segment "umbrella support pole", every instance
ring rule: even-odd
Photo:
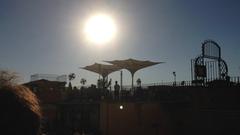
[[[132,73],[132,84],[131,93],[133,96],[134,92],[134,82],[133,84],[134,80],[134,73]]]

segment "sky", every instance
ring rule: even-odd
[[[99,76],[97,74],[78,68],[96,63],[104,63],[103,60],[119,60],[131,58],[142,60],[148,60],[167,63],[157,65],[137,71],[134,78],[140,78],[143,84],[174,81],[172,73],[174,70],[178,81],[187,80],[191,80],[190,64],[190,60],[201,54],[201,43],[207,39],[211,39],[217,42],[220,46],[222,50],[222,58],[227,62],[230,76],[240,76],[240,26],[240,0],[20,0],[0,0],[0,69],[5,69],[17,72],[21,77],[20,82],[26,82],[30,81],[30,75],[38,73],[47,74],[63,74],[76,73],[77,77],[74,81],[74,85],[80,85],[80,79],[84,77],[87,81],[87,85],[95,84]],[[100,48],[86,41],[82,32],[84,23],[88,17],[97,13],[104,13],[110,15],[115,20],[118,31],[115,39]],[[124,85],[130,85],[131,74],[127,71],[123,69],[123,75]],[[108,76],[114,81],[119,81],[120,77],[120,72],[114,72]]]

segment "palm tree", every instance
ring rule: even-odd
[[[75,79],[76,77],[77,76],[73,73],[70,73],[68,76],[69,82],[69,86],[67,87],[71,90],[72,90],[72,86],[71,81]]]
[[[80,82],[82,85],[86,85],[84,84],[88,81],[84,78],[81,78]]]

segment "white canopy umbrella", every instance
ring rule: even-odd
[[[94,64],[87,66],[81,68],[89,71],[94,72],[102,76],[103,78],[104,81],[106,77],[111,73],[116,71],[120,69],[120,67],[113,65],[108,65],[104,64],[94,63]]]
[[[131,59],[122,60],[106,61],[104,62],[107,62],[111,64],[115,65],[121,68],[126,69],[129,71],[130,71],[130,72],[132,76],[132,91],[133,89],[133,84],[134,76],[135,72],[143,68],[144,68],[158,64],[164,63],[165,62],[160,62],[144,61],[132,59],[130,58]]]
[[[108,76],[109,74],[118,70],[122,68],[119,67],[114,65],[108,65],[104,64],[94,63],[94,64],[87,66],[83,67],[82,69],[83,69],[93,72],[97,73],[103,77],[104,78]]]

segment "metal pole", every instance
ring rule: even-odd
[[[220,57],[218,60],[218,74],[221,81],[222,79],[221,73],[220,70],[221,72],[220,61]]]
[[[208,69],[209,71],[208,67],[209,69],[207,62],[208,61],[205,61],[206,73],[206,82],[210,81],[208,80],[209,78]]]
[[[191,59],[191,81],[193,81],[193,65],[192,67],[193,63],[193,59]]]
[[[132,94],[133,94],[134,82],[133,84],[134,77],[134,73],[132,73]]]
[[[212,79],[213,77],[213,62],[211,61],[209,62],[210,70],[209,68],[210,72],[209,70],[210,74],[210,81],[214,80]]]
[[[120,74],[120,91],[123,91],[122,90],[122,82],[123,74],[121,69]],[[121,93],[122,92],[120,92],[120,93]]]
[[[175,86],[176,84],[176,76],[175,74],[174,78]]]

